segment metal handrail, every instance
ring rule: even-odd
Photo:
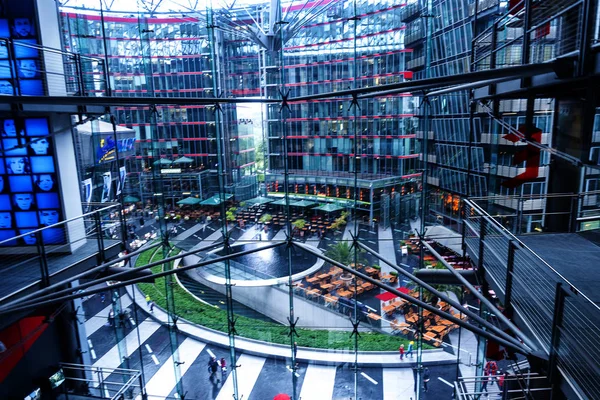
[[[114,204],[107,207],[100,209],[65,220],[59,222],[55,224],[27,232],[27,233],[16,236],[0,241],[0,247],[6,243],[28,236],[36,234],[43,231],[47,229],[55,228],[70,222],[84,218],[110,209],[119,208],[119,204]]]
[[[525,0],[520,0],[514,7],[510,9],[504,14],[502,16],[498,17],[497,21],[509,16],[510,16],[512,11],[523,4],[524,7]],[[473,38],[473,42],[475,42],[480,39],[483,35],[493,30],[495,28],[493,28],[496,23],[496,22],[490,26],[482,31],[480,34]]]
[[[582,296],[589,304],[593,306],[600,312],[600,305],[596,304],[573,284],[530,248],[504,227],[485,211],[477,204],[469,199],[463,199],[465,203],[477,210],[486,220],[496,226],[502,234],[517,243],[523,249],[527,250],[547,267],[551,271],[565,283],[570,287],[577,289],[578,294]]]

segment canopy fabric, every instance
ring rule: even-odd
[[[133,196],[127,195],[129,196],[125,196],[123,200],[124,203],[132,203],[139,202],[140,200],[140,199],[134,196]]]
[[[317,203],[304,200],[301,200],[297,202],[290,203],[291,206],[301,207],[306,208],[304,207],[309,207],[319,204]]]
[[[160,159],[154,162],[153,165],[168,165],[172,164],[172,161],[165,158],[160,158]]]
[[[346,207],[339,206],[335,204],[328,203],[319,207],[316,207],[315,210],[319,210],[327,212],[333,212],[341,210],[342,210]]]
[[[285,206],[286,204],[286,203],[285,199],[281,199],[276,201],[275,201],[270,204],[275,205],[281,205]]]
[[[178,159],[177,159],[173,162],[174,164],[189,163],[193,163],[194,160],[188,157],[184,156],[183,156]]]
[[[201,205],[211,205],[216,206],[221,204],[222,203],[220,195],[215,195],[211,197],[200,202]],[[223,194],[223,199],[228,200],[234,196],[231,194]]]
[[[378,299],[382,301],[389,301],[396,298],[398,296],[390,292],[386,292],[388,291],[385,292],[375,296]]]
[[[193,197],[187,197],[177,202],[178,205],[193,205],[197,204],[201,202],[201,199],[200,199]]]
[[[275,200],[265,197],[258,197],[248,200],[247,202],[251,204],[265,204],[273,202]]]
[[[278,394],[272,399],[275,400],[291,400],[290,396],[286,394]]]

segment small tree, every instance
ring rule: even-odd
[[[365,261],[364,255],[365,251],[361,249],[353,248],[351,246],[348,242],[339,242],[334,245],[330,246],[325,253],[326,256],[344,265],[348,265],[354,262],[355,258],[355,251],[358,253],[356,258],[358,263],[364,263]]]
[[[226,214],[226,220],[229,222],[234,222],[236,218],[234,213],[231,211],[227,211]]]
[[[261,223],[263,223],[270,222],[272,219],[273,218],[271,214],[265,214],[263,215],[262,215],[259,221]]]
[[[298,219],[292,223],[293,227],[299,230],[302,230],[306,225],[306,221],[303,219]]]

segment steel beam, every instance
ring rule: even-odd
[[[77,290],[79,293],[28,304],[24,305],[19,304],[18,306],[11,308],[4,308],[0,309],[0,315],[4,315],[10,313],[31,310],[40,307],[60,303],[106,291],[105,287],[99,288],[84,292],[81,292],[83,286],[90,287],[109,280],[116,280],[132,271],[125,271],[112,276],[99,279],[74,288],[70,289],[71,292]],[[157,273],[152,275],[155,279],[182,272],[218,262],[264,250],[286,245],[288,242],[279,242],[270,245],[236,253],[231,254],[213,259],[203,261],[195,264]],[[143,282],[149,278],[146,275],[141,277],[121,282],[111,285],[111,289],[116,289],[138,283]],[[136,268],[139,270],[144,270],[152,267],[149,265]],[[174,256],[181,259],[186,254]],[[167,262],[166,259],[158,263],[162,263]]]

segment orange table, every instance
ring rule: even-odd
[[[368,317],[376,321],[379,320],[380,320],[383,318],[379,315],[374,313],[371,313],[367,314],[367,316]]]
[[[321,274],[317,276],[320,279],[325,279],[330,276],[329,275],[328,273],[323,273],[325,274]]]

